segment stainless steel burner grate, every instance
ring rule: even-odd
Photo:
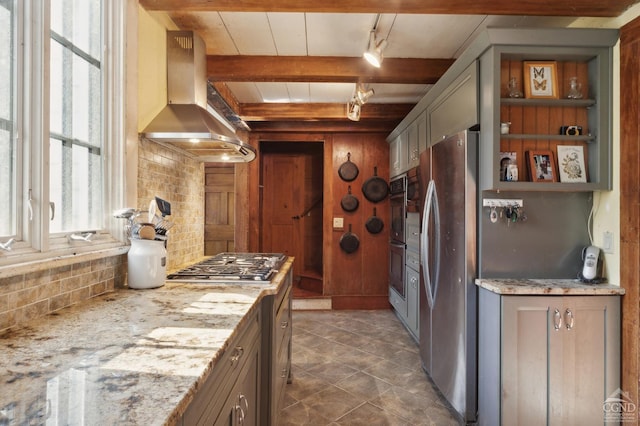
[[[206,260],[183,269],[167,276],[168,280],[183,282],[248,282],[252,283],[261,282],[268,282],[279,269],[286,259],[286,255],[279,253],[220,253]]]

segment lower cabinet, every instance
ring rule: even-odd
[[[543,296],[501,295],[480,288],[479,303],[479,425],[593,425],[606,423],[604,404],[608,397],[616,397],[620,384],[620,296]]]
[[[263,356],[262,368],[262,376],[263,380],[262,389],[264,395],[269,395],[262,400],[262,418],[261,425],[276,426],[284,397],[286,384],[291,382],[292,320],[292,270],[284,277],[285,282],[278,293],[265,299],[264,310],[263,314],[265,323],[269,323],[270,327],[266,327],[263,336],[263,346],[267,346],[271,349]]]
[[[239,330],[238,337],[233,340],[216,364],[210,376],[199,390],[183,415],[183,425],[187,426],[198,425],[247,425],[259,426],[258,417],[260,406],[260,389],[261,331],[262,320],[260,308],[249,315],[243,329]]]

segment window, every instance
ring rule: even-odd
[[[49,173],[51,218],[50,233],[102,229],[102,218],[99,214],[102,210],[103,169],[102,164],[102,143],[101,28],[101,0],[51,0],[50,85],[50,168]]]
[[[114,0],[0,0],[0,204],[0,244],[15,239],[10,251],[0,249],[0,267],[27,261],[121,245],[122,232],[114,226],[116,222],[108,212],[120,207],[124,192],[124,176],[114,172],[122,170],[125,134],[124,113],[124,56],[125,24],[127,2]],[[73,234],[92,233],[91,241],[73,239]]]
[[[3,211],[0,215],[0,236],[15,237],[17,232],[16,225],[16,142],[15,132],[16,126],[16,104],[15,100],[16,80],[16,29],[15,16],[16,4],[15,0],[0,0],[0,51],[4,52],[0,57],[0,199],[3,205]]]

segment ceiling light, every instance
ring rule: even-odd
[[[360,119],[361,106],[357,99],[354,97],[348,102],[347,107],[347,118],[353,121],[359,121]]]
[[[381,66],[383,59],[383,51],[387,44],[386,38],[378,42],[377,43],[376,38],[375,29],[370,31],[369,43],[366,50],[363,55],[366,60],[372,65],[377,68]]]
[[[374,95],[375,91],[359,84],[358,83],[355,96],[360,104],[363,105],[368,101],[370,97]]]

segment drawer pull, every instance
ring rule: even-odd
[[[237,346],[234,350],[234,352],[230,358],[230,362],[232,366],[236,364],[242,356],[244,351],[243,347],[239,346]]]
[[[554,327],[555,331],[559,331],[562,325],[562,318],[559,310],[555,308],[553,316],[554,320]]]
[[[574,322],[574,316],[572,311],[568,308],[567,308],[565,312],[565,325],[567,330],[571,330],[573,328]]]
[[[287,370],[288,369],[284,368],[281,370],[281,374],[280,377],[282,378],[286,378],[287,376]]]
[[[288,321],[282,321],[281,323],[281,327],[282,329],[286,329],[288,327],[289,323]]]

